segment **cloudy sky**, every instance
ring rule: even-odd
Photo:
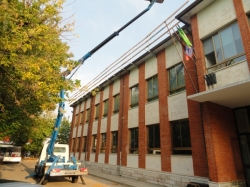
[[[90,51],[110,35],[119,29],[129,21],[145,9],[147,8],[150,2],[143,0],[66,0],[62,16],[65,20],[70,22],[75,21],[74,32],[78,37],[71,36],[68,42],[71,51],[74,55],[74,59],[78,60]],[[82,86],[86,85],[89,82],[107,67],[145,37],[150,32],[167,18],[188,0],[165,0],[162,4],[155,3],[150,10],[131,25],[121,32],[120,34],[94,54],[88,59],[83,64],[72,78],[75,79],[80,79]],[[71,116],[71,112],[73,109],[69,107],[69,103],[66,103],[67,116]],[[184,8],[194,1],[195,0],[189,0],[187,5]]]

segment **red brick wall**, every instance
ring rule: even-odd
[[[157,56],[158,77],[158,89],[159,96],[158,94],[159,102],[159,111],[160,125],[161,155],[161,167],[162,171],[166,171],[171,172],[171,159],[172,149],[171,132],[171,128],[168,116],[168,101],[167,97],[169,92],[168,87],[169,89],[168,82],[168,76],[166,68],[166,60],[165,49],[164,49],[158,53]]]
[[[72,146],[73,138],[73,131],[75,124],[75,122],[76,118],[75,120],[76,116],[75,118],[76,111],[76,107],[73,108],[72,120],[70,133],[69,144],[69,148],[70,152],[73,151],[73,146],[72,148],[73,144]]]
[[[87,143],[87,159],[85,160],[89,161],[90,160],[90,156],[92,145],[91,147],[92,143],[92,129],[94,116],[94,112],[92,111],[94,111],[95,103],[95,97],[91,97],[90,100],[91,100],[90,103],[90,115],[88,123],[88,135],[86,136],[88,136],[87,140],[88,138]]]
[[[83,147],[83,138],[84,126],[86,118],[86,102],[84,102],[84,104],[83,113],[81,113],[82,117],[81,115],[82,121],[82,129],[81,133],[80,146],[79,156],[78,159],[80,160],[81,159],[81,155],[84,148]]]
[[[208,170],[205,140],[203,128],[201,109],[200,103],[187,99],[188,110],[189,120],[190,134],[192,150],[194,173],[197,176],[208,177]],[[187,96],[195,94],[200,91],[205,91],[206,88],[203,76],[205,71],[205,64],[203,56],[203,49],[202,44],[199,38],[198,25],[197,19],[196,15],[191,18],[192,26],[193,44],[197,54],[196,65],[192,59],[186,60],[184,57],[185,74],[186,92]],[[184,50],[183,53],[184,55]]]
[[[77,122],[76,126],[75,124],[76,130],[76,134],[75,141],[73,149],[74,155],[75,157],[75,153],[79,151],[77,151],[78,146],[77,148],[78,144],[78,140],[79,141],[77,134],[78,136],[78,128],[80,123],[81,111],[80,113],[81,109],[81,105],[82,103],[78,105],[78,113],[76,118]]]
[[[205,58],[204,54],[202,41],[201,41],[199,36],[198,21],[197,15],[195,15],[191,17],[191,24],[193,40],[193,45],[196,53],[196,68],[194,67],[195,70],[197,67],[197,75],[194,76],[197,76],[198,74],[198,91],[201,92],[206,90],[205,79],[204,81],[204,76],[206,73]],[[190,63],[193,63],[191,60],[190,61]],[[191,70],[190,73],[192,73]],[[195,73],[196,75],[196,70]]]
[[[113,113],[113,83],[109,85],[109,98],[108,109],[107,122],[106,139],[105,157],[105,163],[109,163],[109,155],[111,151],[111,130],[110,132],[111,126],[111,117]]]
[[[238,179],[244,179],[244,176],[240,154],[239,144],[237,135],[237,131],[234,116],[232,109],[213,103],[209,102],[205,102],[202,106],[203,112],[204,126],[206,141],[207,153],[209,172],[209,180],[217,182],[226,182]]]
[[[249,71],[250,69],[250,28],[249,24],[248,19],[245,12],[244,13],[244,9],[243,5],[242,0],[233,0],[234,5],[237,18],[237,19],[239,26],[241,35],[244,48],[248,65]]]
[[[129,74],[127,73],[122,77],[121,88],[122,98],[120,105],[123,109],[122,108],[121,116],[119,116],[119,118],[122,117],[121,122],[122,120],[122,126],[121,137],[122,141],[121,144],[122,152],[121,159],[121,165],[123,166],[127,166],[127,156],[129,149],[129,143],[128,145],[129,139],[128,123],[128,119],[129,101],[129,96],[130,92],[129,85]],[[119,113],[120,115],[120,112]]]
[[[97,140],[96,151],[95,158],[95,162],[98,162],[98,156],[100,152],[101,142],[100,143],[101,132],[100,134],[101,127],[101,123],[103,112],[103,96],[104,92],[103,89],[100,93],[100,97],[99,110],[98,122],[97,133],[97,138],[98,136]]]
[[[138,118],[139,120],[138,124],[139,128],[138,136],[139,140],[138,155],[138,167],[141,168],[146,168],[146,160],[147,148],[147,144],[145,118],[145,112],[146,94],[147,84],[145,78],[145,63],[143,63],[139,65],[139,114]]]

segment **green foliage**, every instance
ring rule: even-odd
[[[39,116],[45,111],[54,110],[56,105],[60,100],[59,93],[62,88],[73,91],[79,85],[79,81],[68,80],[62,77],[60,72],[62,67],[74,67],[79,63],[71,60],[72,54],[68,53],[69,46],[60,39],[64,37],[64,34],[72,30],[73,24],[69,24],[63,25],[63,21],[60,14],[64,0],[8,0],[0,0],[0,139],[7,136],[13,141],[21,145],[26,143],[30,136],[34,135],[30,133],[35,129],[38,129],[37,123],[44,127],[49,124],[44,118],[41,123]],[[38,139],[46,137],[38,133]]]
[[[69,143],[70,133],[70,124],[68,120],[64,117],[62,121],[61,125],[59,129],[59,132],[57,140],[58,140],[58,143],[63,144],[67,144]]]
[[[47,117],[40,117],[35,119],[33,127],[30,129],[29,135],[25,141],[20,142],[21,139],[17,137],[16,140],[13,136],[12,140],[17,144],[20,144],[25,146],[23,147],[25,151],[29,151],[33,153],[35,155],[40,152],[41,148],[42,150],[44,140],[49,137],[51,136],[53,128],[55,121],[54,117],[50,116],[45,116]]]

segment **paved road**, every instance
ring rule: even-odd
[[[22,181],[35,184],[39,183],[39,179],[30,178],[26,179],[24,178],[29,174],[33,173],[34,169],[35,161],[33,160],[25,160],[18,164],[7,163],[9,164],[4,163],[3,165],[0,165],[0,179],[4,179]],[[87,175],[83,177],[86,184],[87,185],[82,184],[80,178],[77,183],[71,183],[70,179],[66,178],[52,178],[46,186],[47,187],[69,187],[67,186],[76,187],[126,187],[123,185],[119,184],[90,175]]]

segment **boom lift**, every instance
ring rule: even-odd
[[[85,184],[82,175],[88,174],[87,168],[81,167],[81,163],[77,161],[75,157],[71,154],[71,161],[69,161],[69,146],[65,144],[55,144],[57,139],[58,131],[60,127],[63,115],[64,107],[65,106],[64,101],[64,90],[61,90],[60,93],[61,102],[59,104],[58,115],[55,123],[54,128],[50,141],[45,143],[42,150],[41,154],[36,164],[35,169],[35,173],[28,176],[25,178],[31,177],[38,176],[42,177],[39,183],[44,185],[48,183],[49,177],[58,176],[67,177],[71,177],[73,183],[77,183],[79,176],[83,184]],[[70,79],[78,69],[84,62],[86,60],[97,51],[115,37],[119,35],[119,33],[148,11],[149,11],[155,2],[159,3],[163,3],[164,0],[146,0],[151,2],[148,7],[130,21],[123,26],[117,31],[112,34],[108,37],[102,42],[90,51],[79,60],[79,65],[73,68],[74,72],[71,74],[70,70],[67,70],[62,73],[62,76],[65,77],[71,75],[69,79]]]

